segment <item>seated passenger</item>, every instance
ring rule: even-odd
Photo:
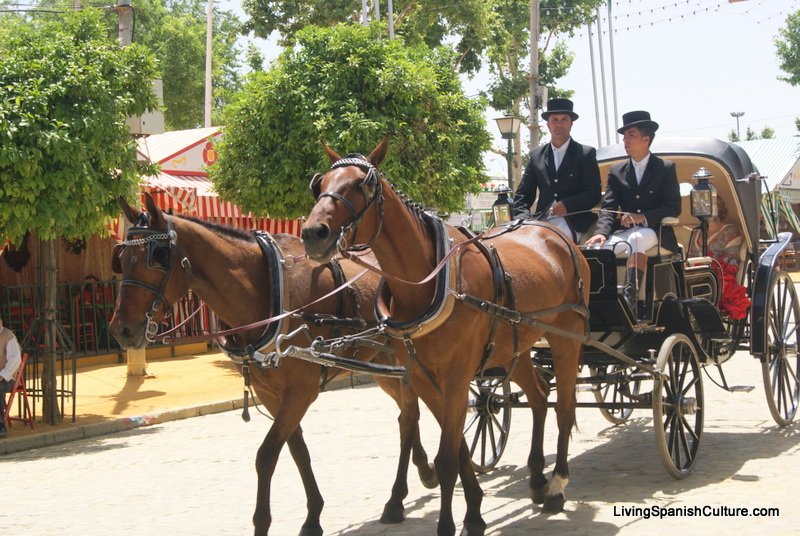
[[[616,252],[623,250],[628,256],[626,267],[627,281],[623,291],[623,296],[633,312],[637,314],[638,289],[642,282],[647,264],[646,251],[659,244],[658,229],[664,217],[677,217],[681,211],[681,199],[674,162],[663,160],[649,151],[658,126],[646,111],[633,111],[623,115],[623,125],[618,131],[623,137],[625,150],[630,158],[612,167],[609,172],[607,188],[603,196],[601,210],[595,234],[586,241],[586,246],[612,249]],[[679,247],[672,227],[664,227],[661,231],[662,247],[676,253]]]
[[[727,217],[727,211],[723,199],[718,196],[717,205],[718,215],[711,219],[709,223],[706,254],[714,260],[713,266],[717,273],[722,286],[720,293],[720,310],[734,320],[745,318],[751,302],[747,294],[747,289],[738,283],[739,252],[743,241],[743,237],[737,224],[722,221]],[[695,257],[702,256],[702,236],[699,231],[693,233],[688,253],[688,257]]]
[[[727,217],[727,211],[723,198],[717,197],[717,210],[718,214],[709,221],[707,244],[707,256],[714,258],[718,261],[737,266],[739,265],[739,254],[743,238],[737,224],[723,222]],[[702,256],[702,237],[700,232],[694,232],[688,252],[688,257],[695,257]]]

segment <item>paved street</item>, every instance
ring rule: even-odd
[[[800,480],[797,425],[781,430],[772,421],[764,399],[759,362],[741,353],[725,364],[730,384],[756,386],[751,393],[726,393],[706,380],[706,431],[694,475],[676,482],[663,469],[656,449],[650,412],[637,410],[628,424],[614,428],[594,409],[580,409],[571,449],[571,476],[566,513],[546,517],[528,499],[526,459],[529,447],[530,419],[527,410],[515,410],[509,447],[495,472],[480,478],[486,495],[482,509],[492,535],[528,535],[535,529],[557,534],[631,534],[680,532],[684,534],[796,534],[800,519],[796,498]],[[254,412],[251,423],[243,423],[238,411],[193,418],[0,457],[0,472],[4,481],[0,525],[6,534],[47,535],[250,535],[256,480],[252,459],[270,422]],[[326,505],[322,520],[327,535],[433,535],[439,506],[438,490],[426,490],[412,471],[404,525],[386,526],[377,523],[394,475],[397,447],[396,408],[377,388],[371,387],[323,393],[304,421],[304,430]],[[304,517],[305,499],[292,459],[284,452],[275,475],[272,535],[296,535]],[[781,515],[761,518],[727,516],[651,518],[621,515],[623,508],[679,507],[685,509],[706,507],[777,507]],[[423,415],[423,440],[433,458],[437,431],[431,416]],[[550,412],[545,450],[548,463],[554,463],[556,422]],[[464,505],[459,486],[454,503],[457,521],[463,517]]]

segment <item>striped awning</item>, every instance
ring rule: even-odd
[[[142,189],[151,195],[160,209],[175,214],[188,215],[248,230],[262,230],[270,233],[300,235],[302,221],[255,217],[250,213],[243,212],[238,206],[230,202],[222,201],[213,189],[213,185],[206,175],[175,175],[167,173],[161,173],[155,176],[145,177],[142,182]]]

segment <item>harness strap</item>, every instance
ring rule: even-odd
[[[408,365],[405,370],[404,381],[407,385],[408,381],[408,373],[412,365],[415,363],[419,366],[431,384],[439,394],[444,394],[431,372],[419,358],[415,350],[412,339],[408,337],[404,337],[403,342],[406,348],[408,355]]]

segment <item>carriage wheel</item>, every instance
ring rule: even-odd
[[[696,460],[702,434],[704,409],[702,378],[696,351],[690,340],[684,334],[675,334],[668,337],[661,346],[657,362],[657,370],[661,372],[661,377],[654,382],[653,399],[654,424],[656,439],[663,464],[669,474],[677,479],[687,476],[692,470]]]
[[[629,381],[628,367],[621,365],[609,365],[596,368],[592,366],[590,373],[594,376],[615,376],[620,380],[597,384],[593,391],[596,402],[605,405],[599,408],[604,418],[613,424],[622,424],[630,418],[634,408],[630,407],[620,408],[614,408],[612,405],[631,401],[630,395],[639,395],[641,380]]]
[[[800,385],[798,379],[798,361],[797,332],[800,309],[794,284],[788,274],[781,272],[775,276],[770,289],[768,307],[766,318],[767,353],[762,364],[762,372],[766,395],[770,411],[777,424],[785,426],[792,422],[798,409],[798,401],[800,397]]]
[[[468,403],[468,416],[465,428],[464,435],[470,450],[470,454],[475,471],[479,473],[486,473],[496,466],[507,444],[511,421],[510,391],[511,393],[510,379],[502,377],[475,379],[471,382]]]

